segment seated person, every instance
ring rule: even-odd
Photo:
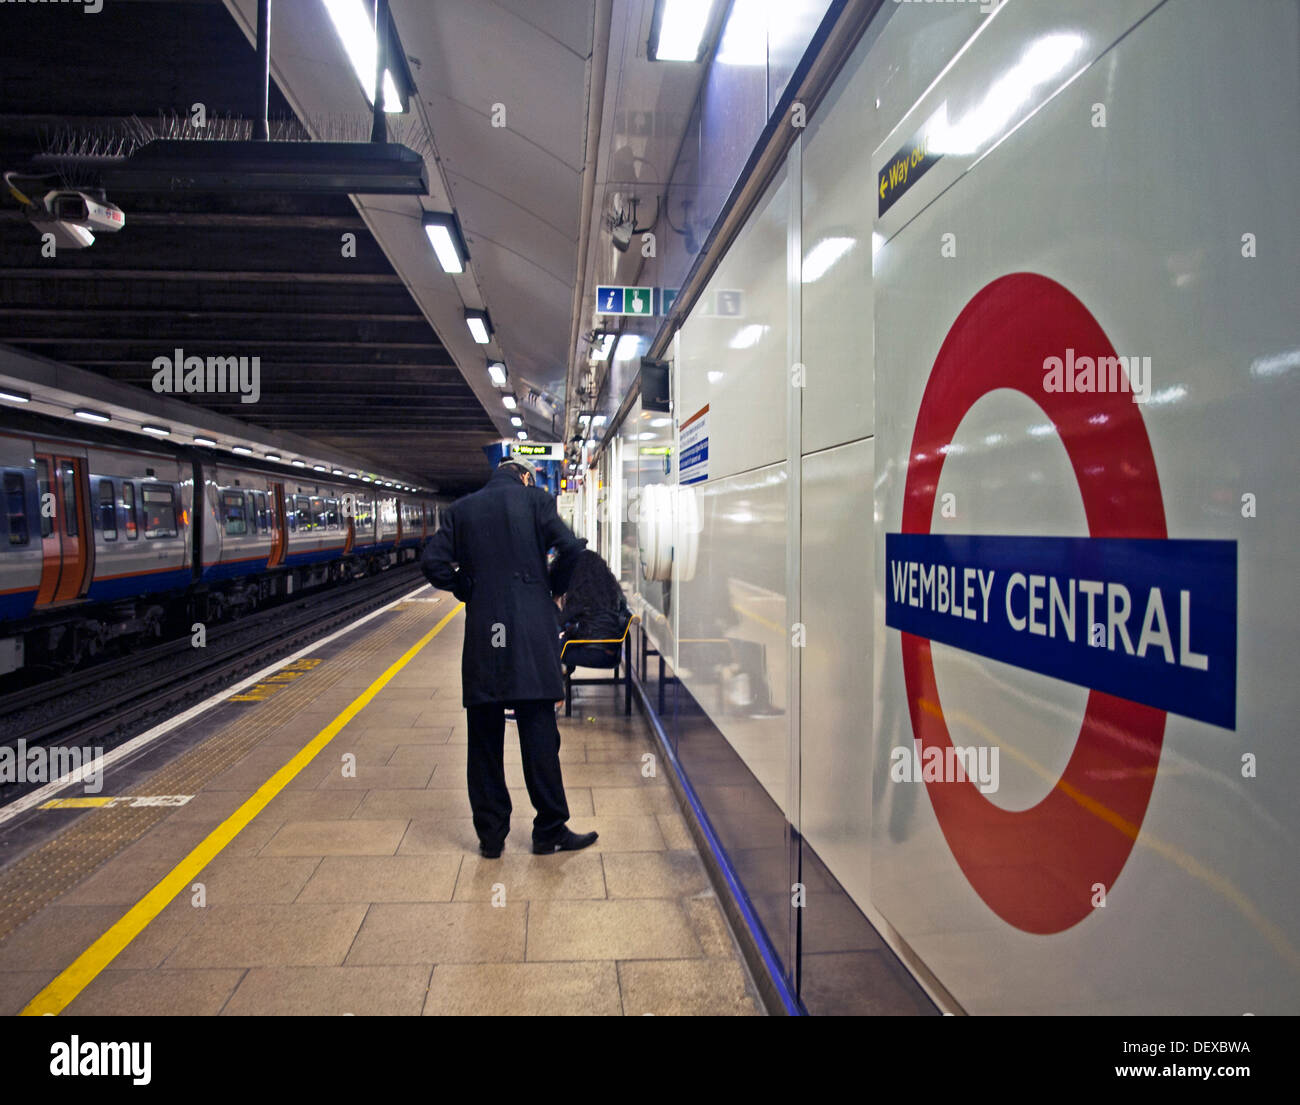
[[[578,556],[564,603],[561,621],[563,626],[562,641],[599,640],[613,642],[605,644],[572,644],[563,650],[562,660],[565,668],[570,671],[579,666],[612,668],[619,658],[621,640],[631,614],[619,583],[599,554],[585,548]]]

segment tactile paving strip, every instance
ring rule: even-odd
[[[291,719],[333,683],[369,665],[403,637],[409,638],[407,647],[428,630],[431,611],[444,612],[430,604],[405,604],[394,609],[392,620],[359,636],[326,663],[304,673],[266,701],[250,705],[199,745],[181,755],[152,776],[146,788],[153,794],[196,794],[206,783],[247,755],[263,738]],[[173,807],[122,805],[94,810],[78,818],[68,829],[0,871],[0,941],[51,902],[67,892],[173,812]],[[303,733],[304,746],[316,734]],[[285,762],[293,756],[292,750],[285,749]],[[277,670],[293,669],[292,662]]]

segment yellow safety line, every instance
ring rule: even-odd
[[[301,772],[322,749],[465,607],[460,603],[394,663],[220,825],[201,842],[117,922],[47,986],[21,1012],[25,1017],[58,1013],[74,1000],[145,927],[180,893],[291,780]]]

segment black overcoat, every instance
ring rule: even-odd
[[[533,699],[559,700],[564,696],[557,614],[553,596],[565,593],[578,554],[585,546],[559,518],[553,498],[540,488],[524,486],[508,469],[498,468],[484,488],[443,510],[440,528],[427,545],[420,564],[431,585],[449,591],[466,604],[466,624],[462,660],[463,706]],[[547,552],[555,547],[557,558],[548,574]]]

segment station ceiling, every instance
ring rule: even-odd
[[[40,237],[7,195],[0,209],[0,342],[142,388],[150,388],[153,358],[181,348],[188,355],[261,356],[261,400],[242,404],[237,394],[183,396],[186,400],[266,429],[287,430],[411,474],[440,490],[455,493],[479,486],[489,471],[481,446],[501,436],[499,417],[494,421],[348,196],[246,193],[223,195],[163,190],[109,195],[127,214],[123,232],[99,235],[93,247],[42,259]],[[252,119],[258,112],[255,51],[220,0],[116,0],[90,16],[77,5],[3,6],[0,12],[0,169],[26,165],[35,153],[78,146],[107,149],[129,121],[187,120],[193,104],[203,103],[209,120]],[[294,112],[272,82],[270,117],[292,125]],[[342,235],[356,234],[356,257],[343,256]]]

